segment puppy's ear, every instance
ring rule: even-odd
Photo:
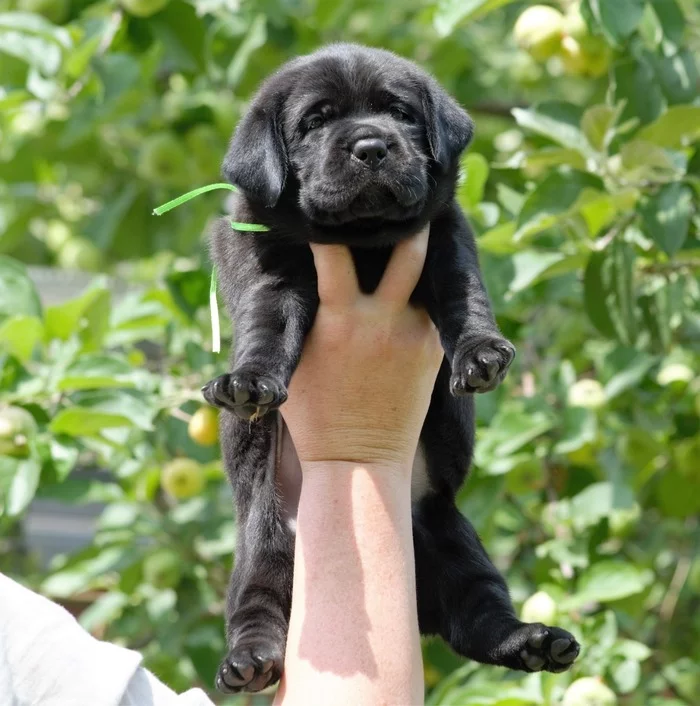
[[[445,170],[456,160],[472,139],[474,128],[474,123],[464,109],[432,80],[423,93],[423,107],[426,124],[427,137],[433,159]]]
[[[231,140],[228,152],[224,160],[222,171],[225,178],[232,184],[237,186],[252,199],[269,207],[275,206],[285,185],[287,167],[287,156],[284,142],[278,122],[279,109],[275,102],[266,101],[265,96],[260,95],[239,123]]]

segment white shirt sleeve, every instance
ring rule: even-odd
[[[142,657],[139,653],[97,640],[87,633],[65,609],[0,574],[0,706],[214,706],[202,690],[195,688],[179,696],[141,666]]]

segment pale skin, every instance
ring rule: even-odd
[[[298,510],[293,597],[284,673],[275,703],[279,706],[404,706],[423,703],[423,675],[416,605],[410,493],[411,466],[443,353],[436,329],[426,313],[407,303],[423,269],[428,241],[428,229],[397,246],[380,285],[371,296],[360,292],[351,255],[345,246],[312,246],[318,277],[320,307],[282,411],[299,455],[304,480]]]

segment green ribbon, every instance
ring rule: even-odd
[[[153,214],[159,216],[204,193],[219,189],[224,189],[235,192],[239,190],[236,187],[227,183],[215,183],[192,190],[154,209]],[[215,265],[213,265],[210,282],[210,312],[212,335],[212,350],[215,354],[220,352],[220,330],[217,295],[217,274]],[[240,232],[265,232],[271,229],[261,224],[246,223],[234,221],[230,221],[231,228]]]

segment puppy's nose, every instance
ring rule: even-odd
[[[381,138],[367,138],[358,140],[354,145],[352,149],[352,154],[354,158],[366,166],[373,170],[377,170],[387,155],[388,149],[386,144]]]

